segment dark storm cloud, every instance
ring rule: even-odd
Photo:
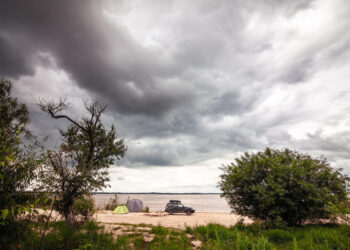
[[[0,68],[1,66],[0,72],[2,76],[10,77],[14,77],[16,78],[21,75],[25,74],[26,75],[30,75],[34,74],[34,70],[31,65],[32,65],[32,54],[29,52],[28,54],[27,48],[14,39],[8,34],[0,33],[0,47],[1,63]],[[0,23],[7,23],[2,19]]]
[[[111,107],[122,113],[141,113],[149,115],[158,116],[171,109],[175,105],[185,102],[189,95],[180,91],[174,93],[157,87],[157,83],[152,76],[153,66],[149,59],[154,56],[137,44],[123,27],[114,25],[103,16],[103,5],[93,1],[4,1],[0,10],[1,20],[0,50],[2,54],[0,69],[0,75],[7,77],[16,77],[34,73],[35,61],[41,51],[51,54],[61,68],[70,73],[80,86],[89,90],[98,98],[108,101]]]

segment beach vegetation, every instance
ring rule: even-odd
[[[114,197],[110,198],[108,202],[105,204],[104,209],[107,210],[112,210],[112,211],[120,205],[119,200],[119,196],[116,194],[115,193]]]
[[[342,174],[341,169],[332,168],[323,156],[318,159],[314,158],[309,155],[287,149],[281,150],[266,148],[264,151],[251,154],[247,153],[236,159],[234,163],[227,165],[222,168],[224,173],[220,177],[219,186],[222,191],[222,197],[225,197],[233,211],[241,215],[250,217],[254,219],[259,219],[272,226],[279,227],[299,225],[307,221],[313,220],[326,219],[343,214],[349,213],[349,204],[347,199],[346,184],[349,179],[346,175]]]

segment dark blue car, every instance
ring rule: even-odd
[[[178,200],[170,200],[167,204],[165,208],[165,212],[170,213],[168,214],[181,213],[187,213],[185,214],[190,215],[196,211],[190,207],[187,207],[180,203],[182,202]]]

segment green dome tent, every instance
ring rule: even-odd
[[[128,208],[124,205],[119,205],[118,208],[117,206],[113,212],[115,214],[124,214],[129,213],[129,212]]]

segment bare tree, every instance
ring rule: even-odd
[[[97,102],[89,103],[85,102],[85,108],[87,115],[78,119],[74,119],[64,113],[68,106],[65,99],[60,98],[59,102],[39,100],[39,105],[42,111],[47,112],[53,119],[66,119],[69,123],[67,130],[59,130],[62,137],[62,142],[58,150],[48,150],[47,155],[48,161],[42,172],[40,177],[42,185],[48,190],[58,195],[59,199],[56,208],[66,219],[69,224],[73,224],[74,220],[72,208],[75,200],[94,191],[100,190],[108,185],[106,183],[109,179],[108,167],[116,160],[123,157],[126,151],[124,140],[117,140],[117,135],[113,125],[109,131],[103,125],[101,119],[102,113],[106,110],[106,106],[101,106]]]

